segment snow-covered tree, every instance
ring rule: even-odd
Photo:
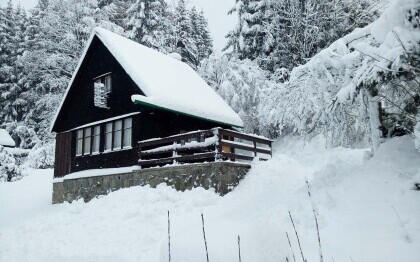
[[[262,99],[266,94],[268,90],[275,88],[274,83],[268,79],[266,71],[261,69],[256,63],[248,59],[244,60],[240,60],[234,57],[222,56],[214,54],[207,59],[203,60],[199,68],[199,73],[215,90],[241,117],[244,120],[246,132],[257,133],[273,136],[269,129],[262,125],[262,117],[260,114],[260,108],[262,104]]]
[[[258,64],[264,69],[274,72],[283,68],[290,70],[295,66],[303,64],[311,57],[337,39],[352,31],[355,27],[361,27],[374,20],[377,12],[377,1],[367,0],[359,0],[355,1],[347,0],[342,1],[332,0],[325,1],[307,0],[237,0],[234,8],[229,12],[238,15],[238,25],[227,35],[228,43],[226,49],[230,49],[242,59],[257,60]]]
[[[24,122],[35,129],[39,137],[45,142],[53,137],[48,131],[51,119],[62,97],[63,92],[67,86],[82,50],[94,27],[99,25],[121,33],[122,29],[110,22],[104,11],[99,9],[95,0],[84,1],[80,0],[55,0],[47,2],[40,1],[29,19],[29,26],[26,32],[29,40],[27,50],[19,60],[24,69],[24,83],[30,91],[30,101],[31,109],[25,116]]]
[[[54,168],[55,154],[55,146],[53,142],[50,143],[44,144],[37,144],[33,149],[28,155],[24,165],[31,168],[38,169]]]
[[[8,121],[21,121],[28,110],[28,104],[26,100],[27,96],[25,94],[26,90],[21,80],[22,76],[22,66],[19,62],[19,59],[22,55],[25,49],[25,44],[26,12],[19,4],[15,9],[10,1],[9,1],[3,16],[5,22],[3,25],[1,35],[1,55],[2,59],[0,67],[0,85],[2,110],[0,113],[0,118],[3,122]]]
[[[127,15],[125,27],[128,35],[130,38],[144,45],[157,49],[161,51],[165,50],[164,47],[166,34],[166,30],[164,21],[166,15],[167,5],[164,0],[136,0],[126,11]]]
[[[208,30],[208,24],[203,12],[199,12],[193,7],[190,11],[190,18],[192,26],[192,37],[196,44],[197,48],[197,62],[196,66],[198,66],[201,61],[205,58],[209,57],[212,52],[212,46],[213,48],[212,40],[210,34]]]
[[[21,178],[22,176],[20,169],[19,164],[17,160],[13,155],[13,154],[7,151],[6,148],[0,145],[0,182],[9,182],[17,180]]]
[[[281,130],[290,130],[301,135],[309,135],[319,133],[324,133],[334,145],[351,145],[368,140],[371,144],[373,151],[376,151],[384,137],[413,132],[419,107],[419,50],[418,17],[418,3],[399,1],[395,1],[378,20],[362,29],[357,30],[336,41],[311,59],[307,63],[292,70],[289,81],[285,82],[283,87],[273,93],[273,98],[264,101],[265,111],[273,109],[271,115],[265,119],[274,120]]]
[[[176,49],[174,50],[181,54],[182,60],[194,68],[195,68],[198,63],[198,53],[197,44],[192,34],[194,34],[190,17],[186,4],[184,0],[180,0],[177,4],[175,10],[175,21],[174,19],[175,27],[175,32],[174,42]]]

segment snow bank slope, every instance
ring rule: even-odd
[[[27,191],[33,182],[50,194],[51,173],[26,177],[21,183],[0,183],[0,261],[167,261],[167,210],[171,210],[172,248],[172,261],[205,261],[200,212],[204,212],[210,261],[237,261],[237,235],[241,234],[242,261],[284,261],[286,256],[292,261],[285,233],[289,233],[297,261],[301,261],[296,240],[288,215],[290,209],[301,239],[304,256],[310,261],[319,261],[315,227],[311,204],[306,191],[305,179],[309,180],[312,188],[313,206],[317,210],[325,260],[348,261],[415,261],[420,243],[420,219],[419,192],[411,190],[413,175],[420,172],[420,155],[414,148],[413,141],[407,137],[394,139],[384,144],[374,158],[363,164],[364,151],[344,148],[325,149],[323,140],[312,141],[303,148],[300,142],[289,139],[277,143],[275,156],[271,161],[258,163],[235,191],[222,198],[211,192],[199,188],[182,194],[164,186],[154,189],[140,187],[121,190],[86,204],[81,202],[51,206],[49,200],[44,198],[45,193]],[[24,202],[16,202],[15,206],[6,203],[14,201],[15,194],[10,191],[34,194]],[[18,214],[25,214],[26,218],[11,222]],[[36,209],[30,209],[31,202],[38,205]]]

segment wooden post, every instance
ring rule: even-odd
[[[140,145],[138,145],[138,155],[140,161],[142,158],[142,149]]]
[[[220,159],[221,161],[221,150],[222,152],[221,147],[222,149],[221,144],[222,136],[220,132],[220,130],[218,127],[216,130],[217,141],[216,144],[216,149],[215,162],[219,161]]]
[[[173,146],[173,152],[172,157],[177,157],[177,153],[176,148],[177,143],[178,142],[174,141]],[[177,162],[174,158],[173,163],[174,164],[178,163]]]
[[[254,149],[254,157],[258,156],[257,155],[257,150],[256,152],[257,145],[256,141],[253,141]]]

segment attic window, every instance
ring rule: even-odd
[[[108,97],[112,90],[112,82],[111,73],[107,73],[107,74],[102,75],[93,79],[94,81],[94,104],[96,107],[109,109],[108,102]]]

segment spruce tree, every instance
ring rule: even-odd
[[[193,35],[193,30],[191,20],[184,0],[180,0],[177,5],[175,11],[175,20],[176,26],[175,30],[176,37],[175,35],[176,50],[181,54],[182,60],[191,66],[195,69],[198,62],[198,55],[197,46],[194,40]]]
[[[163,51],[165,33],[164,32],[164,24],[162,21],[165,15],[166,4],[164,0],[138,0],[130,6],[127,11],[127,16],[125,25],[128,36],[132,39],[144,45]]]
[[[15,69],[17,49],[15,39],[16,41],[16,14],[11,1],[9,1],[4,11],[4,20],[1,38],[1,50],[0,81],[1,103],[3,108],[0,113],[2,122],[12,121],[16,121],[17,113],[12,104],[15,96],[16,84],[17,79]]]
[[[248,0],[236,0],[235,5],[228,13],[230,15],[236,14],[237,16],[237,24],[233,30],[229,32],[226,36],[227,40],[227,43],[223,50],[223,51],[227,51],[228,50],[233,54],[242,58],[242,51],[244,43],[243,42],[243,33],[244,21],[243,17],[245,12],[245,5],[244,1],[248,2],[246,1]]]
[[[199,63],[204,59],[209,57],[213,50],[213,45],[211,37],[208,28],[208,24],[207,20],[204,15],[203,11],[197,13],[195,23],[194,21],[196,34],[198,53],[198,61]]]

